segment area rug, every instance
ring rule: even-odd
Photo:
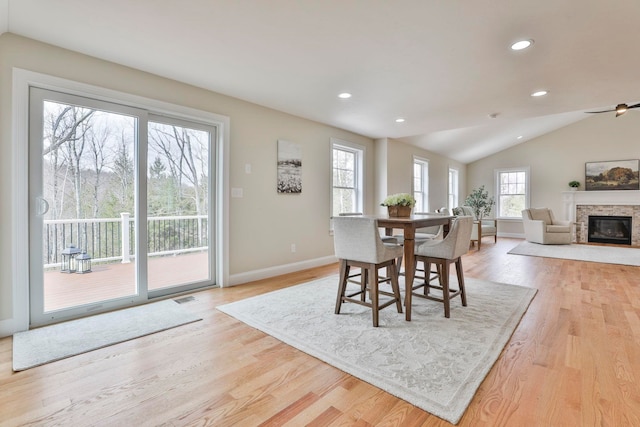
[[[543,245],[524,241],[508,252],[510,254],[555,258],[604,263],[636,266],[640,266],[640,249],[625,247],[601,246],[581,244],[561,245]]]
[[[462,308],[459,297],[452,303],[450,320],[445,318],[442,303],[415,298],[411,322],[406,322],[403,314],[398,314],[394,306],[386,308],[380,312],[380,327],[373,328],[370,308],[344,302],[340,316],[333,313],[339,277],[331,276],[322,279],[217,307],[221,311],[294,347],[452,423],[458,422],[482,381],[502,351],[536,293],[536,289],[466,278],[468,306]]]
[[[200,320],[201,318],[191,313],[171,299],[135,307],[97,315],[13,334],[13,371],[19,371],[93,350]]]

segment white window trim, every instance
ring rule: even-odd
[[[530,183],[531,179],[530,172],[530,166],[524,167],[500,168],[494,170],[494,191],[496,203],[496,213],[495,217],[498,219],[503,219],[510,220],[521,219],[521,217],[505,217],[499,216],[500,208],[500,183],[499,178],[501,173],[510,172],[525,172],[526,179],[525,188],[525,209],[528,209],[530,206]]]
[[[460,173],[458,169],[453,167],[448,167],[447,186],[447,203],[449,211],[452,212],[453,208],[459,207],[460,201]],[[450,204],[450,197],[452,193],[450,192],[451,182],[450,183],[451,172],[455,172],[456,179],[455,186],[455,202]],[[457,206],[450,206],[451,204],[455,204]]]
[[[132,107],[142,108],[159,115],[165,115],[185,120],[198,121],[217,126],[220,131],[217,137],[217,166],[218,175],[215,179],[216,187],[216,256],[216,283],[221,287],[229,284],[229,184],[230,117],[152,99],[17,68],[13,68],[12,95],[12,174],[13,182],[11,199],[12,203],[12,246],[14,250],[12,254],[12,318],[0,322],[0,335],[4,336],[20,331],[28,330],[30,317],[29,308],[29,237],[28,146],[29,112],[29,88],[33,86],[114,103],[125,103]]]
[[[423,196],[424,204],[420,208],[420,210],[415,209],[419,212],[428,212],[430,207],[429,198],[429,173],[430,167],[429,160],[425,158],[413,155],[413,159],[412,166],[416,164],[417,163],[422,164],[422,172]],[[412,167],[411,172],[411,179],[412,195],[416,194],[415,193],[413,167]]]
[[[366,147],[355,143],[335,138],[330,138],[329,163],[329,178],[330,182],[329,186],[330,190],[329,217],[333,216],[333,152],[334,148],[352,150],[357,153],[356,158],[356,211],[364,213],[365,175],[365,165]],[[330,224],[330,230],[334,230],[332,224]]]

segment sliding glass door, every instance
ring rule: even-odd
[[[30,308],[32,325],[40,325],[95,312],[142,303],[152,297],[213,284],[213,255],[209,245],[213,241],[211,168],[215,127],[196,124],[153,115],[144,109],[40,89],[32,88],[30,94],[29,206],[30,220]]]

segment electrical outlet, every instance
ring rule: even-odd
[[[294,243],[295,244],[291,244],[291,252],[294,253],[296,252],[296,244]]]

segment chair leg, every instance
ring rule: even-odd
[[[373,326],[378,328],[379,322],[379,297],[378,293],[379,281],[378,269],[374,266],[370,266],[370,282],[369,291],[372,307]]]
[[[349,272],[350,268],[348,265],[346,260],[340,260],[339,268],[340,272],[339,284],[336,302],[335,311],[335,315],[340,313],[341,306],[346,289]]]
[[[364,268],[361,268],[361,293],[360,298],[363,303],[366,299],[366,293],[368,277],[368,270]]]
[[[446,318],[450,318],[450,302],[449,279],[449,263],[446,259],[441,268],[442,268],[441,283],[443,295],[443,300],[445,316]]]
[[[397,267],[394,262],[391,267],[391,285],[394,296],[396,300],[396,305],[398,313],[402,313],[402,303],[399,288],[397,269]]]
[[[464,282],[463,267],[462,269],[461,257],[459,257],[455,262],[460,292],[462,302],[462,306],[467,306],[466,296],[466,292]]]
[[[431,262],[427,261],[424,261],[425,282],[424,290],[424,294],[426,297],[429,293],[429,289],[431,280]],[[437,263],[436,265],[436,269],[438,269]]]

